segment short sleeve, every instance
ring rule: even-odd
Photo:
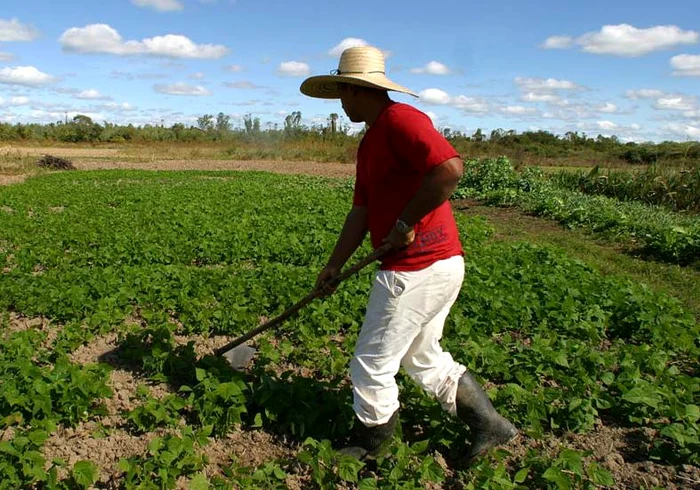
[[[434,126],[431,119],[423,112],[416,110],[400,110],[392,114],[388,130],[390,142],[393,149],[403,161],[407,161],[419,173],[424,174],[448,159],[459,156],[458,152]]]

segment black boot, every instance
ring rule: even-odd
[[[355,430],[355,434],[351,445],[337,451],[342,454],[363,460],[377,456],[382,452],[391,440],[394,434],[398,420],[398,409],[392,416],[389,421],[384,424],[378,426],[368,427],[358,421]]]
[[[459,381],[456,400],[458,417],[467,424],[470,429],[470,447],[465,459],[465,463],[469,463],[475,458],[482,455],[492,448],[499,445],[504,444],[516,436],[518,432],[514,425],[497,413],[483,389],[470,373],[465,372]]]

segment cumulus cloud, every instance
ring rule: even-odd
[[[541,102],[552,103],[560,101],[561,97],[558,95],[550,93],[545,93],[527,92],[521,96],[521,100],[527,102]]]
[[[662,91],[657,89],[641,89],[639,90],[628,90],[624,96],[630,99],[649,99],[662,97],[666,93]]]
[[[412,73],[420,74],[441,75],[448,75],[452,72],[447,66],[437,61],[431,61],[423,67],[418,68],[414,68],[409,71]]]
[[[185,36],[172,34],[145,39],[141,41],[130,40],[126,42],[115,29],[106,24],[92,24],[81,28],[74,27],[67,30],[63,33],[59,40],[65,51],[79,53],[96,53],[111,54],[120,56],[139,55],[147,55],[174,58],[217,59],[222,57],[230,51],[225,46],[209,44],[198,45]]]
[[[700,125],[696,126],[691,125],[687,124],[681,124],[674,123],[664,126],[666,130],[675,135],[687,138],[691,138],[696,140],[700,140]]]
[[[103,95],[98,91],[94,89],[85,90],[78,93],[73,97],[78,99],[89,100],[111,100],[111,98]]]
[[[243,68],[239,65],[237,65],[233,64],[235,65],[230,65],[225,67],[225,70],[229,72],[237,73],[242,71]]]
[[[349,37],[344,39],[335,46],[328,51],[327,54],[332,57],[339,58],[344,50],[353,47],[369,46],[370,44],[366,40],[359,38]],[[391,57],[391,52],[386,50],[382,50],[385,59]]]
[[[33,27],[22,23],[16,18],[8,20],[4,19],[0,19],[0,42],[25,42],[32,41],[38,37],[40,32]]]
[[[12,107],[25,106],[31,104],[31,100],[25,96],[16,96],[9,99],[10,100],[5,100],[0,96],[0,107]]]
[[[225,82],[224,85],[229,88],[238,89],[261,89],[266,87],[257,85],[251,82],[247,81],[239,81],[235,82]]]
[[[464,95],[452,96],[444,91],[436,88],[430,88],[422,91],[418,94],[420,101],[430,105],[448,105],[469,113],[485,113],[489,111],[489,106],[487,102],[482,99],[470,97]]]
[[[697,98],[693,96],[679,95],[673,94],[669,94],[658,98],[652,106],[654,109],[661,110],[686,111],[693,111],[698,108],[697,102]]]
[[[154,9],[158,11],[178,11],[184,9],[184,5],[181,1],[177,0],[131,0],[131,3],[137,6],[141,7],[145,7]]]
[[[538,78],[530,78],[516,77],[515,82],[521,89],[534,92],[541,92],[561,90],[580,90],[582,87],[573,82],[566,80],[561,80],[550,78],[546,79]]]
[[[8,67],[0,69],[0,83],[13,85],[34,86],[40,86],[55,82],[56,78],[40,71],[36,68],[32,66],[19,66],[15,68]]]
[[[349,48],[353,47],[366,46],[370,44],[363,39],[350,37],[344,39],[339,43],[328,51],[328,55],[335,57],[340,57],[343,51]]]
[[[672,67],[674,70],[673,74],[677,76],[700,76],[700,55],[691,55],[683,54],[672,57],[670,62]]]
[[[278,69],[278,73],[282,76],[300,77],[309,75],[310,71],[309,65],[303,62],[295,61],[288,61],[280,63]]]
[[[596,107],[599,112],[606,113],[616,113],[620,112],[620,110],[617,105],[616,105],[612,103],[608,102]]]
[[[545,49],[563,49],[571,47],[573,45],[574,39],[569,36],[553,36],[548,38],[547,38],[541,47]]]
[[[513,116],[526,116],[533,115],[538,113],[537,109],[532,107],[518,106],[507,106],[499,108],[499,111],[503,114]]]
[[[201,86],[194,86],[182,82],[168,85],[164,84],[157,84],[153,87],[155,91],[162,94],[184,96],[208,96],[213,94],[208,90]]]
[[[574,39],[568,36],[556,36],[548,38],[542,46],[552,49],[564,49],[576,45],[580,46],[582,51],[595,54],[635,57],[645,55],[652,52],[672,48],[680,45],[697,43],[700,39],[700,35],[697,31],[684,30],[674,25],[668,25],[640,28],[627,24],[620,24],[616,25],[604,25],[600,31],[586,33]]]

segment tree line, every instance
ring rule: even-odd
[[[202,115],[191,125],[176,123],[169,126],[148,124],[140,126],[129,124],[97,123],[86,115],[76,115],[74,118],[47,124],[0,123],[0,141],[22,141],[83,143],[214,142],[251,145],[260,144],[270,145],[302,141],[307,148],[316,144],[335,144],[350,148],[357,145],[365,130],[351,134],[349,125],[335,113],[331,113],[325,121],[309,125],[303,124],[301,111],[295,111],[285,117],[282,125],[271,123],[262,125],[259,118],[247,113],[243,119],[243,126],[234,127],[230,116],[223,113]],[[465,156],[475,156],[503,154],[516,160],[576,158],[588,160],[618,160],[632,164],[676,163],[681,164],[700,163],[700,141],[647,143],[621,142],[617,136],[591,135],[572,131],[561,135],[542,130],[519,132],[512,130],[496,129],[489,132],[479,129],[470,134],[444,127],[438,130]]]

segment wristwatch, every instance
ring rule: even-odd
[[[398,231],[403,234],[407,234],[413,230],[413,227],[406,224],[403,220],[399,219],[397,219],[395,226]]]

